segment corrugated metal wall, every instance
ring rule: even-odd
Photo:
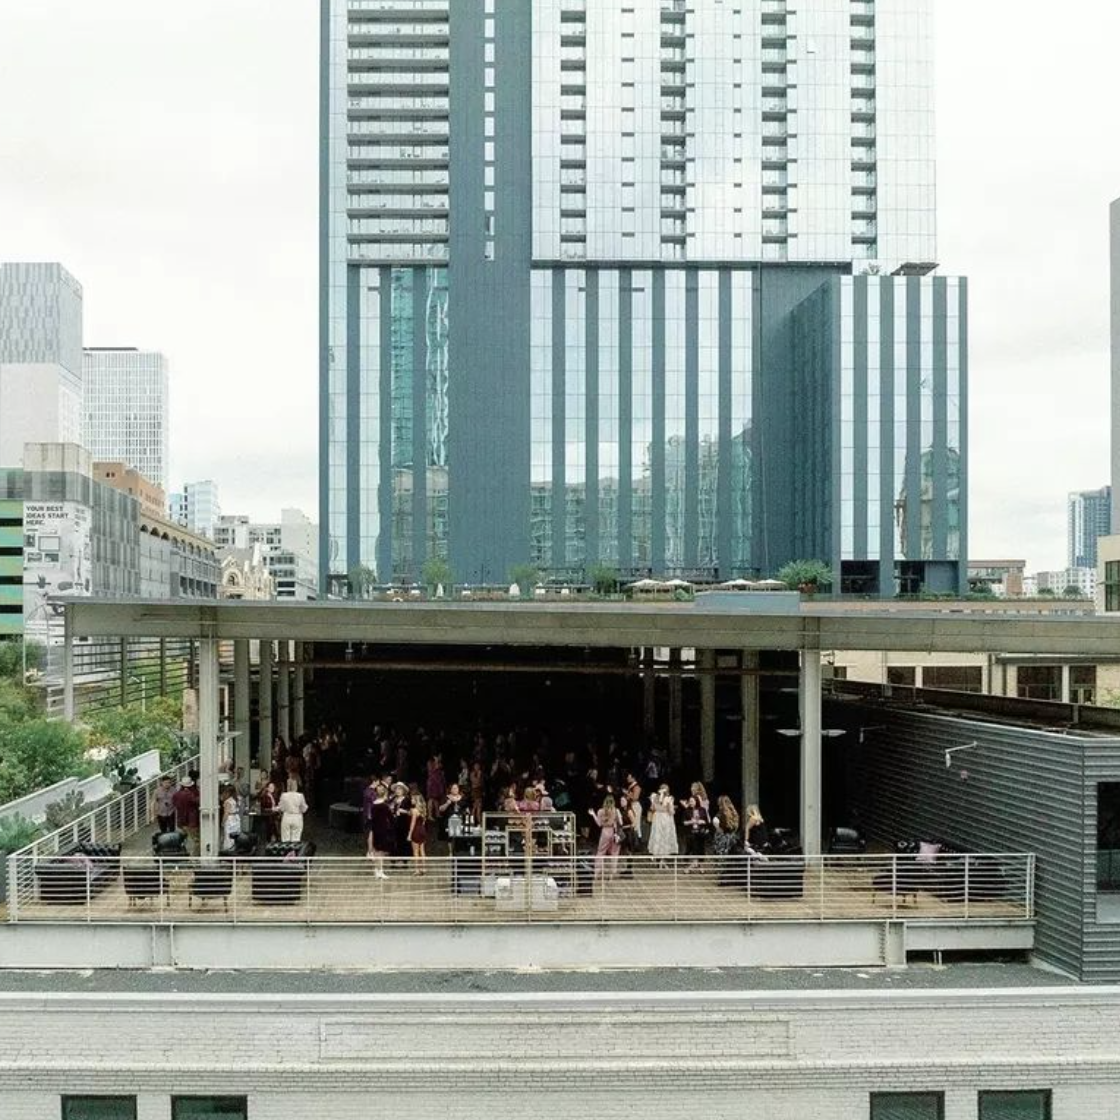
[[[1076,976],[1083,976],[1082,944],[1087,885],[1095,872],[1095,813],[1088,813],[1083,753],[1088,744],[1120,761],[1120,739],[1096,740],[1033,729],[834,700],[828,704],[827,725],[849,728],[849,734],[837,740],[841,767],[833,780],[845,783],[846,800],[870,840],[891,843],[904,838],[942,838],[973,851],[1032,851],[1036,853],[1036,953],[1040,958]],[[945,749],[974,741],[977,747],[954,754],[952,768],[945,768]],[[1120,963],[1120,930],[1117,926],[1116,959]],[[866,731],[861,745],[859,728],[878,728]]]
[[[1086,804],[1084,818],[1084,844],[1087,855],[1085,868],[1086,876],[1084,899],[1083,978],[1097,981],[1120,982],[1120,922],[1098,922],[1096,886],[1097,808],[1097,784],[1103,782],[1120,782],[1120,752],[1114,740],[1089,743],[1085,751]]]

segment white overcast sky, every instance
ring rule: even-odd
[[[172,483],[212,476],[220,483],[223,510],[272,519],[283,504],[315,512],[317,501],[317,0],[0,0],[0,260],[61,260],[84,285],[87,345],[133,345],[165,351],[172,370]],[[1120,143],[1118,139],[1120,5],[1112,0],[1082,0],[1073,29],[1050,0],[937,0],[939,253],[943,273],[968,275],[971,285],[971,555],[1025,557],[1033,569],[1065,566],[1065,493],[1108,482],[1108,202],[1120,193]]]

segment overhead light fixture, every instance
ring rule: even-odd
[[[821,730],[820,734],[824,738],[833,738],[845,735],[848,732],[844,729],[827,728]],[[778,733],[784,736],[794,738],[803,736],[802,728],[778,728]]]
[[[876,726],[859,727],[858,741],[861,745],[864,744],[867,734],[871,732],[887,730],[886,725],[874,725]]]
[[[945,749],[944,753],[945,757],[945,768],[949,770],[952,766],[952,756],[957,752],[975,748],[979,746],[978,741],[974,741],[960,745]]]

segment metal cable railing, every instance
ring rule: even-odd
[[[925,859],[915,855],[751,856],[658,859],[646,856],[522,855],[505,858],[452,857],[376,862],[356,857],[316,857],[297,844],[281,855],[202,859],[190,856],[122,857],[116,847],[80,847],[64,853],[24,851],[9,857],[10,921],[278,923],[430,924],[589,923],[674,923],[838,922],[895,919],[929,922],[1017,922],[1033,919],[1033,853],[974,853]]]
[[[153,821],[151,810],[153,796],[162,774],[142,783],[131,790],[91,810],[61,828],[49,833],[9,856],[7,869],[9,918],[15,918],[20,898],[34,898],[36,888],[35,868],[40,861],[52,858],[68,858],[102,846],[121,845],[130,837]],[[178,780],[199,766],[197,755],[166,771]]]

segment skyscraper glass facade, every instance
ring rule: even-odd
[[[122,461],[150,480],[166,490],[168,482],[169,430],[169,380],[166,358],[160,353],[139,351],[134,348],[90,349],[83,353],[83,403],[85,444],[94,460]]]
[[[900,585],[895,563],[916,563],[912,578],[950,579],[964,554],[963,283],[929,277],[935,256],[930,0],[455,0],[323,0],[322,159],[321,558],[325,581],[339,591],[355,567],[373,568],[381,581],[418,579],[428,557],[447,558],[460,581],[504,582],[511,564],[529,562],[556,578],[579,579],[600,563],[624,573],[724,578],[770,572],[809,546],[840,562],[880,565],[867,585],[884,594]],[[806,422],[836,442],[827,477],[836,490],[797,513]],[[817,371],[802,362],[818,315],[836,324]]]

